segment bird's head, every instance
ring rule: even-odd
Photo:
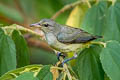
[[[40,22],[29,25],[32,27],[37,27],[43,31],[43,32],[47,32],[54,31],[56,27],[56,22],[50,19],[42,19]]]

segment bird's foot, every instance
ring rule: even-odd
[[[64,56],[61,52],[58,52],[57,55],[57,59],[60,60],[61,55],[64,59],[65,58],[65,54]]]
[[[67,59],[62,62],[62,67],[64,64],[65,63],[66,63],[71,60],[76,59],[78,55],[75,53],[73,57]]]

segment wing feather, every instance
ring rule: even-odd
[[[73,28],[69,27],[71,28],[67,27],[63,27],[63,30],[62,28],[61,32],[58,33],[57,37],[58,41],[62,42],[63,43],[83,43],[93,40],[100,37],[94,36],[80,29],[76,28]]]

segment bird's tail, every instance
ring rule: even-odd
[[[103,38],[103,36],[94,36],[94,38],[97,38],[95,39],[99,38]]]

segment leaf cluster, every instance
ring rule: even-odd
[[[120,55],[120,36],[119,38],[120,30],[120,22],[119,24],[120,18],[120,2],[118,1],[112,1],[112,3],[108,1],[103,1],[93,2],[95,1],[90,2],[88,0],[88,3],[85,3],[78,5],[72,10],[70,15],[66,23],[68,25],[76,27],[79,27],[92,34],[97,35],[101,35],[104,37],[101,41],[105,42],[105,46],[104,47],[100,45],[95,44],[91,44],[89,48],[86,48],[80,52],[78,57],[76,61],[73,62],[74,65],[70,65],[70,63],[66,64],[62,67],[58,67],[57,63],[55,66],[49,65],[35,65],[25,66],[29,64],[29,51],[26,42],[23,37],[21,32],[19,31],[23,31],[31,33],[37,36],[41,36],[36,33],[30,30],[23,27],[16,27],[19,25],[13,25],[0,28],[0,77],[1,75],[0,80],[14,80],[12,79],[19,80],[78,80],[119,80],[120,78],[120,61],[119,63]],[[72,54],[68,54],[69,57]],[[97,41],[100,42],[100,40]],[[89,2],[89,6],[88,5]]]

